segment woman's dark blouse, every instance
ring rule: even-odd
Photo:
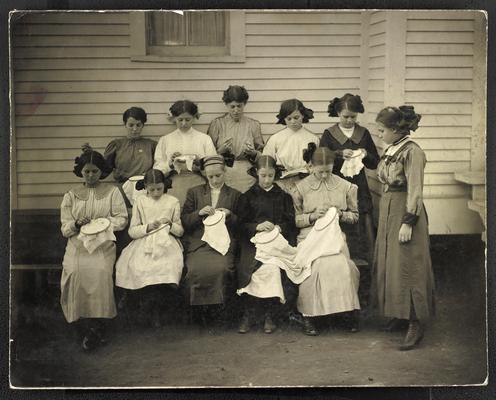
[[[366,168],[371,169],[376,169],[380,158],[377,151],[376,147],[368,130],[360,125],[356,124],[352,135],[349,139],[340,129],[337,123],[331,127],[325,130],[320,141],[320,146],[326,147],[335,152],[336,158],[334,165],[333,173],[341,177],[358,186],[358,205],[360,214],[371,212],[373,207],[372,200],[365,172],[363,168],[359,174],[353,177],[344,177],[340,171],[344,161],[343,154],[343,149],[349,149],[354,150],[361,149],[365,149],[367,154],[362,161]]]
[[[113,139],[108,145],[104,152],[104,156],[108,163],[114,170],[114,179],[119,182],[124,182],[132,176],[142,175],[152,168],[155,150],[158,142],[144,137],[132,138],[126,138]]]
[[[240,196],[237,211],[238,216],[239,240],[241,247],[240,259],[237,266],[238,286],[240,288],[244,287],[249,283],[252,274],[261,264],[255,258],[256,248],[249,240],[257,233],[256,229],[257,225],[263,222],[268,221],[276,225],[280,226],[282,235],[286,238],[291,245],[295,246],[297,232],[295,224],[295,212],[292,197],[275,184],[270,191],[263,190],[257,183],[246,192]]]

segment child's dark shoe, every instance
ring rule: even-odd
[[[273,321],[271,316],[270,315],[266,315],[265,317],[264,326],[264,333],[269,334],[273,333],[275,331],[276,327],[275,323]]]

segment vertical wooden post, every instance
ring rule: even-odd
[[[147,36],[146,31],[146,12],[129,12],[130,40],[130,44],[131,56],[145,56],[147,51],[147,45],[146,40]]]
[[[487,14],[483,11],[474,11],[474,34],[473,57],[472,116],[471,149],[471,171],[485,171],[486,157],[486,109],[487,105],[486,101],[487,73],[486,69],[487,59]]]
[[[361,11],[361,38],[360,69],[360,86],[359,92],[362,99],[365,110],[368,110],[368,102],[369,98],[368,94],[369,90],[369,84],[368,67],[369,61],[368,57],[369,53],[369,35],[370,21],[371,11]],[[364,120],[360,122],[364,125],[366,125],[370,123],[368,116],[368,112],[363,115]]]
[[[384,91],[384,106],[399,106],[404,104],[405,94],[406,58],[406,42],[407,20],[407,11],[386,11],[386,29],[385,52],[385,68]]]
[[[9,16],[9,81],[10,123],[10,208],[14,209],[18,208],[18,199],[17,176],[16,160],[17,158],[17,150],[15,130],[15,102],[14,79],[14,68],[13,53],[12,55],[14,44],[14,23],[15,19],[11,13]]]

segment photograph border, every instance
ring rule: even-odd
[[[370,1],[362,8],[363,3],[350,0],[346,2],[300,2],[296,1],[284,2],[284,8],[277,2],[266,2],[243,4],[248,2],[236,2],[236,7],[230,2],[199,2],[189,1],[164,3],[153,1],[146,3],[147,9],[227,9],[349,9],[358,10],[389,9],[393,10],[422,9],[446,9],[487,10],[488,16],[487,123],[487,211],[488,218],[487,239],[487,255],[486,270],[487,276],[488,312],[487,323],[489,372],[494,372],[494,290],[495,268],[493,243],[495,238],[492,222],[494,199],[494,180],[488,172],[494,170],[495,164],[494,150],[495,124],[494,92],[495,30],[496,4],[485,1],[474,1],[469,4],[463,1],[420,1],[410,8],[397,7],[409,3],[405,1]],[[464,385],[451,387],[410,387],[402,389],[394,388],[384,389],[383,396],[377,392],[383,390],[376,387],[370,388],[372,394],[365,397],[357,397],[348,391],[362,391],[363,387],[357,386],[344,390],[340,388],[306,388],[242,389],[236,394],[232,389],[226,388],[207,389],[208,394],[198,389],[188,389],[184,392],[176,387],[169,389],[159,388],[167,392],[167,397],[177,392],[193,398],[215,398],[210,396],[217,392],[222,396],[243,398],[243,396],[276,396],[284,398],[284,392],[302,391],[302,398],[319,395],[337,398],[373,398],[379,394],[381,399],[393,398],[388,395],[388,389],[405,399],[412,398],[469,398],[478,399],[490,393],[495,393],[495,388],[490,378],[487,386]],[[4,188],[9,187],[9,161],[10,135],[5,134],[9,129],[10,116],[8,90],[5,90],[5,83],[10,79],[2,79],[2,98],[3,102],[1,126],[3,134],[0,138],[3,166],[1,170],[1,180]],[[90,2],[46,1],[47,5],[52,4],[59,9],[53,11],[68,11],[58,7],[66,6],[75,11],[82,11],[78,5],[90,11],[100,10],[117,11],[142,9],[135,7],[137,2],[121,1],[96,1]],[[71,395],[80,398],[98,398],[102,396],[115,398],[141,396],[141,398],[160,394],[154,389],[143,390],[135,388],[126,393],[122,393],[125,389],[120,387],[113,390],[97,388],[107,393],[90,393],[95,389],[85,388],[83,394],[76,388],[70,388]],[[6,190],[0,198],[0,206],[3,211],[1,218],[2,249],[1,253],[6,267],[10,266],[9,253],[10,221],[9,215],[10,200]],[[0,276],[1,308],[1,328],[9,327],[9,268],[4,268]],[[39,6],[39,2],[34,1],[14,2],[1,3],[1,17],[2,43],[5,44],[8,34],[5,16],[14,8],[35,10]],[[4,50],[1,65],[2,78],[8,76],[10,59]],[[2,355],[8,354],[8,334],[4,337],[5,332],[2,328],[0,338],[2,349]],[[65,396],[63,391],[49,393],[50,389],[36,389],[44,392],[41,397],[56,398],[60,395]],[[6,388],[8,396],[12,394],[16,397],[22,393],[27,394],[30,389],[14,390],[8,389],[8,381]],[[3,362],[1,373],[3,389],[4,377],[9,374],[4,374]],[[410,397],[419,394],[429,397]],[[7,353],[3,352],[6,343]],[[37,11],[46,11],[45,7]],[[21,3],[19,6],[10,3]],[[3,361],[9,357],[1,357]],[[160,393],[162,399],[165,393]],[[8,45],[1,48],[8,49]]]

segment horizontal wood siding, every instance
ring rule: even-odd
[[[369,36],[368,49],[368,94],[366,116],[366,120],[369,124],[369,128],[373,125],[377,114],[384,106],[385,98],[384,100],[385,58],[386,26],[386,12],[381,11],[371,13],[368,35]],[[371,133],[375,132],[372,128]]]
[[[333,122],[326,114],[328,100],[347,92],[358,92],[360,83],[361,12],[251,12],[246,12],[246,63],[159,63],[130,61],[130,33],[129,14],[124,12],[102,13],[29,13],[15,23],[13,44],[17,149],[16,156],[18,208],[57,208],[65,191],[78,180],[71,172],[74,158],[79,152],[82,143],[88,142],[101,151],[111,139],[124,135],[121,116],[125,109],[134,105],[144,107],[149,118],[143,134],[157,139],[175,128],[165,118],[172,101],[185,98],[198,102],[202,116],[195,127],[205,132],[210,121],[223,113],[222,92],[230,84],[242,84],[249,90],[250,98],[246,111],[248,115],[260,121],[265,139],[282,127],[274,122],[281,100],[297,97],[315,111],[315,118],[307,127],[319,134]]]
[[[438,199],[445,198],[454,199],[459,197],[469,199],[471,188],[454,180],[454,172],[463,171],[462,165],[470,162],[472,115],[472,108],[474,21],[474,14],[470,12],[460,13],[429,13],[409,12],[407,22],[405,94],[405,103],[414,105],[416,110],[422,115],[421,127],[412,136],[426,152],[429,167],[425,176],[425,192],[427,198]],[[437,168],[437,163],[443,163],[444,168]]]

